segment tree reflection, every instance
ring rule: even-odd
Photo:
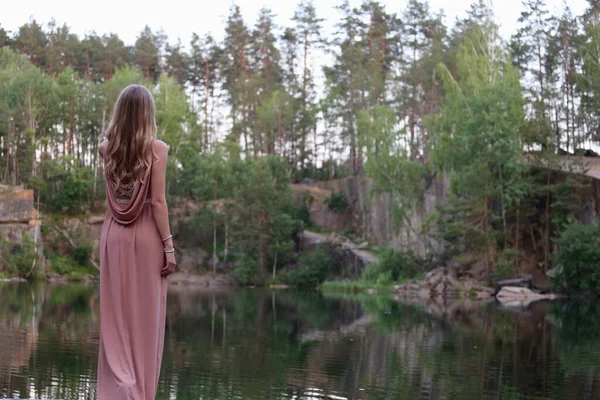
[[[243,290],[232,293],[180,288],[169,292],[167,328],[164,361],[157,399],[310,399],[315,398],[380,399],[529,399],[598,398],[600,306],[594,303],[548,304],[541,303],[517,312],[499,309],[495,304],[409,304],[378,296],[324,297],[318,293],[278,292]],[[70,284],[66,285],[0,285],[0,397],[94,399],[99,324],[97,287]]]

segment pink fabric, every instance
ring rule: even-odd
[[[151,173],[137,184],[130,204],[118,204],[109,182],[106,178],[107,201],[109,207],[102,230],[100,244],[100,341],[97,389],[98,400],[154,400],[157,390],[164,343],[167,280],[161,277],[160,271],[164,263],[163,245],[154,220],[151,205],[145,201],[149,191]]]

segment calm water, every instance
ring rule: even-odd
[[[447,308],[416,306],[376,297],[324,297],[316,293],[242,291],[231,293],[205,293],[192,289],[178,289],[169,293],[165,354],[158,399],[459,399],[600,399],[600,304],[539,304],[518,312],[502,309],[492,304],[474,307],[466,305]],[[0,397],[82,399],[94,399],[99,316],[97,287],[78,285],[0,285]]]

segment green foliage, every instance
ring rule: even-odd
[[[68,275],[74,272],[78,267],[78,263],[74,260],[70,258],[66,257],[57,256],[51,260],[51,269],[56,273],[62,275]]]
[[[72,250],[72,258],[78,265],[83,266],[88,265],[93,249],[91,243],[80,243]]]
[[[333,211],[337,213],[344,213],[348,211],[350,206],[346,195],[342,192],[337,192],[339,193],[334,193],[329,197],[325,200],[329,210]]]
[[[41,205],[49,211],[73,214],[82,211],[83,207],[89,202],[92,194],[92,179],[93,171],[88,167],[80,167],[72,157],[67,156],[56,160],[50,160],[43,164],[46,177],[33,177],[29,179],[29,186],[39,194]]]
[[[0,239],[0,255],[2,262],[2,269],[12,275],[18,277],[31,279],[35,277],[40,270],[39,259],[39,254],[37,251],[35,242],[28,234],[23,233],[21,242],[10,242],[3,238]]]
[[[514,263],[504,255],[497,258],[494,263],[493,270],[491,278],[492,278],[492,282],[496,282],[501,280],[511,278],[515,276],[516,270]]]
[[[237,279],[240,284],[245,285],[253,285],[262,283],[259,277],[258,262],[249,255],[242,254],[237,260],[235,269],[233,272],[233,276]]]
[[[293,286],[301,288],[316,288],[330,276],[333,271],[333,260],[326,250],[320,248],[315,251],[303,254],[299,259],[297,266],[286,274],[284,278],[285,282]]]
[[[456,57],[456,72],[452,73],[446,65],[438,68],[446,91],[446,98],[440,113],[428,121],[435,138],[432,154],[435,165],[449,172],[451,184],[450,206],[442,210],[440,229],[442,237],[450,242],[450,247],[464,244],[488,257],[490,247],[495,247],[499,238],[509,236],[506,227],[506,214],[519,203],[522,193],[518,191],[522,168],[519,132],[523,117],[523,104],[518,72],[509,64],[506,52],[502,49],[497,29],[489,19],[484,24],[471,26],[461,40]],[[497,198],[500,204],[495,208],[492,203]],[[456,251],[466,250],[459,247]],[[499,225],[505,229],[498,230]]]
[[[558,182],[551,187],[552,192],[551,207],[551,221],[559,232],[567,226],[575,221],[577,214],[582,210],[584,199],[580,193],[589,185],[589,181],[586,182],[586,177],[582,174],[585,170],[583,165],[577,165],[575,162],[576,166],[572,166],[572,173],[568,175],[565,179]]]
[[[299,206],[293,205],[293,208],[291,212],[293,219],[297,221],[298,227],[298,231],[301,231],[305,228],[309,228],[313,226],[310,220],[310,213],[309,209],[305,203]]]
[[[281,160],[276,158],[267,158],[257,160],[235,161],[232,167],[234,192],[231,205],[232,243],[237,253],[250,256],[258,262],[258,276],[265,278],[270,266],[276,274],[277,265],[285,261],[293,247],[292,236],[298,227],[291,215],[293,201],[289,181],[289,172]]]
[[[407,212],[421,204],[427,185],[430,173],[422,162],[415,161],[410,149],[400,144],[399,139],[406,140],[406,130],[397,130],[396,119],[396,112],[388,106],[376,106],[371,113],[363,110],[359,113],[358,126],[361,139],[365,146],[367,157],[365,164],[365,171],[368,177],[375,179],[374,193],[384,193],[389,195],[393,198],[391,213],[395,228],[405,225]]]
[[[560,290],[575,294],[586,295],[600,295],[600,228],[597,224],[589,225],[585,225],[579,222],[576,222],[567,226],[555,243],[559,246],[559,250],[555,257],[556,273],[554,280],[556,287]]]
[[[363,281],[381,285],[400,281],[406,279],[413,279],[429,269],[429,264],[426,260],[409,253],[404,254],[396,251],[390,248],[385,248],[378,252],[379,261],[368,265],[363,271],[361,277]]]
[[[194,197],[207,205],[195,226],[201,233],[195,242],[210,243],[219,256],[248,252],[257,263],[259,276],[275,271],[292,258],[290,236],[309,222],[307,210],[291,211],[287,184],[294,178],[334,179],[353,175],[372,179],[374,192],[388,196],[393,224],[420,238],[437,230],[450,252],[476,251],[490,260],[501,249],[515,247],[511,240],[532,236],[530,246],[550,252],[549,239],[572,221],[581,205],[579,188],[588,183],[569,178],[566,182],[523,179],[523,150],[538,153],[543,164],[555,170],[561,151],[576,153],[593,141],[600,125],[600,78],[597,72],[600,37],[597,8],[592,2],[582,15],[573,15],[567,7],[561,15],[551,15],[541,0],[526,1],[510,46],[500,39],[492,10],[482,2],[475,3],[465,18],[450,26],[422,0],[410,0],[403,10],[390,10],[374,0],[354,6],[347,2],[339,6],[340,19],[331,38],[322,38],[324,24],[311,1],[300,2],[290,25],[278,32],[272,12],[262,10],[255,26],[249,26],[238,6],[232,6],[219,42],[209,33],[201,37],[193,33],[189,47],[145,26],[131,47],[115,34],[77,36],[66,26],[29,21],[12,33],[0,29],[0,176],[3,183],[33,187],[45,212],[76,214],[103,198],[102,165],[96,150],[120,90],[132,83],[144,84],[155,95],[158,136],[171,146],[166,190],[170,196]],[[449,205],[417,227],[409,214],[422,206],[425,192],[448,177],[452,184]],[[316,88],[315,50],[323,48],[331,57],[324,62],[324,91]],[[517,236],[511,228],[518,211],[521,224],[533,225],[532,234]],[[532,217],[539,209],[537,202],[542,195],[551,201],[548,217]],[[331,210],[344,213],[349,207],[337,193],[329,201]],[[358,199],[365,214],[369,199]]]

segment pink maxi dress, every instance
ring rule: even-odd
[[[167,286],[165,278],[161,277],[160,271],[165,261],[162,241],[154,220],[150,199],[151,193],[151,170],[142,178],[135,182],[125,183],[105,175],[108,210],[102,230],[100,244],[100,341],[97,384],[97,400],[154,400],[158,385],[164,342],[166,299]],[[165,188],[154,188],[161,191]]]

